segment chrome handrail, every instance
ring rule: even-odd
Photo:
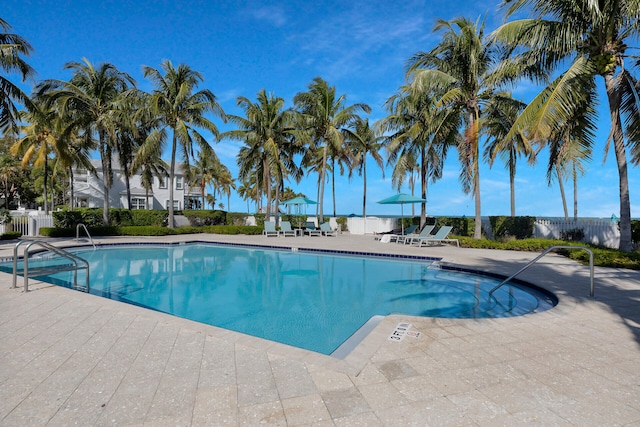
[[[92,245],[94,250],[96,249],[96,245],[95,245],[91,236],[85,224],[81,223],[78,223],[76,229],[76,236],[75,241],[78,242],[79,240],[79,234],[80,228],[83,228],[87,235]]]
[[[29,274],[28,269],[29,259],[28,257],[30,248],[34,245],[38,245],[49,251],[56,253],[56,254],[69,260],[73,266],[73,283],[74,289],[78,289],[77,280],[77,272],[79,268],[86,269],[85,288],[85,292],[89,292],[89,263],[84,259],[43,241],[37,240],[32,241],[21,241],[16,244],[14,248],[13,271],[13,281],[12,288],[17,288],[17,271],[18,247],[24,243],[29,243],[25,248],[23,254],[23,261],[24,267],[23,271],[24,279],[24,293],[28,292],[28,280]],[[79,267],[79,263],[84,265]]]
[[[594,258],[593,251],[587,247],[581,246],[564,246],[561,245],[557,246],[553,246],[547,249],[515,273],[504,280],[499,284],[489,291],[489,297],[498,289],[512,279],[525,270],[544,256],[553,250],[558,249],[581,249],[585,250],[589,253],[590,257],[590,293],[589,295],[592,299],[594,296]]]

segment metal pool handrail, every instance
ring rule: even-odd
[[[525,270],[544,256],[553,250],[558,249],[582,249],[588,252],[590,256],[590,292],[589,296],[594,299],[594,258],[593,251],[587,247],[581,246],[564,246],[561,245],[557,246],[553,246],[547,249],[515,273],[506,279],[489,291],[489,297],[498,289],[512,279]]]
[[[96,249],[96,245],[95,245],[91,236],[85,224],[81,223],[78,223],[76,229],[76,237],[75,239],[77,243],[79,240],[79,234],[80,228],[83,228],[90,241],[92,245],[94,250]]]

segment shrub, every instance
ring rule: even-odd
[[[585,235],[584,230],[579,228],[573,228],[575,229],[566,230],[561,232],[560,235],[561,240],[568,241],[581,241],[584,239]]]
[[[508,236],[515,236],[516,239],[523,239],[530,238],[533,234],[533,230],[535,221],[535,217],[525,216],[520,217],[500,216],[491,216],[489,217],[493,232],[494,238],[502,238]]]
[[[12,240],[19,239],[22,235],[22,233],[18,231],[8,231],[1,235],[0,236],[0,240]]]
[[[256,226],[258,226],[262,228],[264,227],[264,223],[266,216],[266,214],[262,213],[255,213],[254,216],[256,222]]]
[[[284,214],[281,216],[281,220],[290,222],[292,227],[295,228],[304,228],[306,224],[306,221],[307,217],[303,215],[296,215]]]
[[[640,220],[632,220],[631,223],[632,241],[638,246],[640,246]]]
[[[208,233],[217,234],[236,235],[240,234],[251,235],[258,235],[262,234],[263,227],[257,226],[248,226],[244,225],[240,226],[228,226],[210,226],[204,227],[203,231]]]
[[[443,216],[435,218],[437,226],[440,227],[444,225],[452,226],[453,228],[451,234],[458,236],[473,236],[475,229],[475,220],[471,218],[464,217],[446,217]],[[429,222],[429,218],[427,218],[427,224],[433,224],[433,222]]]
[[[234,212],[227,212],[226,219],[226,224],[229,225],[242,226],[246,225],[247,214]]]
[[[133,222],[132,225],[137,226],[153,226],[160,227],[167,223],[168,219],[168,211],[162,210],[131,210],[131,217]]]
[[[341,216],[337,218],[336,217],[336,221],[339,226],[341,231],[348,231],[347,221],[347,217]]]
[[[184,214],[188,219],[191,225],[195,227],[207,226],[216,225],[225,225],[226,217],[226,212],[217,210],[211,211],[197,210],[199,211],[185,211]]]

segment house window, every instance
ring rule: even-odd
[[[88,207],[88,198],[80,198],[80,197],[76,199],[76,207]]]
[[[168,187],[168,177],[166,176],[165,175],[162,179],[158,178],[159,184],[159,188],[162,189],[167,189]]]
[[[173,205],[174,212],[176,210],[180,210],[180,204],[178,200],[174,200]],[[171,201],[167,200],[166,200],[165,206],[168,211],[170,202]]]
[[[176,176],[175,179],[175,183],[176,187],[174,187],[178,190],[182,190],[183,188],[183,177],[181,176]]]
[[[132,197],[131,202],[131,208],[134,209],[142,210],[146,209],[146,202],[145,198],[139,197]]]

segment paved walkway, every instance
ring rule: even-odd
[[[555,292],[561,303],[547,312],[507,319],[457,320],[388,315],[349,356],[342,360],[34,281],[29,293],[10,288],[11,276],[0,272],[0,425],[5,426],[166,426],[269,425],[286,426],[397,426],[632,425],[640,425],[640,272],[617,269],[596,268],[596,299],[588,299],[589,269],[552,253],[522,274],[522,278]],[[536,255],[529,253],[442,247],[415,248],[375,242],[372,237],[344,235],[336,237],[268,238],[264,237],[203,235],[174,237],[170,240],[208,240],[435,256],[454,264],[509,275]],[[398,323],[408,321],[421,336],[393,343],[387,339]],[[0,258],[11,255],[12,244],[0,244]],[[135,238],[138,242],[168,239]],[[111,238],[97,240],[107,242],[128,240]]]

